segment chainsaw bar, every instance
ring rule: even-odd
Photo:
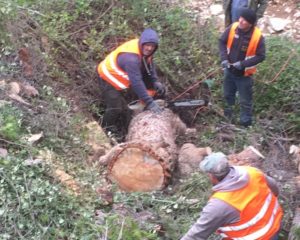
[[[168,103],[168,107],[189,108],[190,106],[190,108],[203,106],[207,106],[208,102],[202,99],[194,100],[185,99],[183,100],[179,100],[171,102]]]

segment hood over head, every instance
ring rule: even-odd
[[[212,190],[215,192],[219,191],[221,192],[225,192],[232,191],[240,189],[248,184],[249,180],[249,175],[245,168],[238,166],[232,166],[231,168],[230,166],[230,171],[224,179],[220,182],[214,186],[213,186]]]
[[[139,44],[140,48],[141,48],[143,44],[148,43],[152,43],[156,44],[156,48],[154,52],[153,53],[155,52],[157,48],[159,43],[159,39],[158,35],[156,31],[150,28],[148,28],[144,30],[141,35],[139,40]]]

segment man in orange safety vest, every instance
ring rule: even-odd
[[[200,169],[207,174],[213,186],[213,193],[206,206],[202,209],[201,216],[185,235],[181,240],[206,240],[215,231],[221,235],[222,239],[233,240],[277,240],[283,213],[277,197],[279,192],[278,188],[274,179],[266,175],[257,168],[245,166],[230,166],[226,156],[222,152],[209,154],[200,164]]]
[[[219,41],[219,45],[221,64],[224,70],[224,78],[223,87],[225,102],[224,114],[230,121],[234,122],[233,111],[233,105],[234,107],[237,92],[239,93],[240,113],[240,125],[247,127],[252,125],[253,93],[253,80],[252,76],[256,71],[256,65],[265,59],[265,42],[261,32],[255,25],[256,23],[256,13],[252,10],[247,8],[241,9],[239,21],[232,24],[227,28],[221,36]]]
[[[97,70],[99,77],[100,85],[104,102],[106,106],[102,121],[102,126],[106,131],[110,131],[119,136],[124,136],[132,116],[131,110],[128,107],[128,102],[134,100],[139,99],[145,106],[145,110],[150,110],[156,114],[161,112],[162,110],[154,100],[154,97],[163,97],[165,94],[165,88],[163,84],[157,80],[157,75],[153,61],[153,56],[158,47],[158,42],[159,40],[157,32],[150,28],[144,30],[140,37],[126,42],[121,45],[113,51],[98,65]]]

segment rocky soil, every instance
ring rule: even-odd
[[[294,0],[271,0],[269,4],[263,18],[258,21],[258,25],[262,30],[265,36],[270,35],[275,35],[286,36],[295,39],[295,41],[300,42],[300,1]],[[221,32],[224,28],[224,15],[222,7],[222,1],[210,0],[190,0],[186,3],[186,7],[191,9],[197,16],[197,20],[201,23],[205,23],[209,19],[213,19]]]

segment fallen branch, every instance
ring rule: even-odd
[[[171,101],[174,101],[178,99],[186,93],[194,88],[203,82],[203,80],[199,80],[201,81],[198,81],[188,88],[183,92],[172,99]],[[205,77],[205,79],[206,79],[212,76],[216,73],[220,71],[219,70],[222,68],[218,68],[212,72]]]
[[[281,73],[285,70],[288,64],[292,58],[296,53],[294,49],[293,49],[291,54],[289,56],[285,63],[284,63],[279,71],[275,76],[270,82],[267,83],[269,84],[275,82],[278,78]]]

